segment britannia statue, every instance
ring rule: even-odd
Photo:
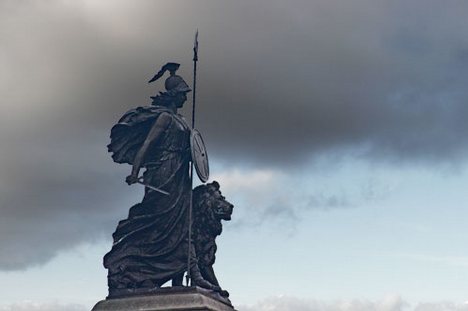
[[[194,92],[182,77],[177,74],[180,64],[172,62],[165,64],[149,82],[155,81],[168,74],[165,84],[165,90],[154,96],[150,105],[134,108],[125,113],[111,131],[111,141],[108,147],[114,161],[131,165],[131,172],[126,178],[127,184],[142,184],[145,188],[144,196],[141,202],[130,208],[128,218],[120,221],[114,234],[112,248],[104,257],[104,265],[108,270],[109,298],[153,293],[170,280],[174,287],[183,286],[183,275],[187,274],[187,285],[196,286],[217,294],[219,298],[227,300],[228,292],[221,288],[213,270],[216,248],[215,238],[222,230],[221,220],[230,220],[233,207],[221,194],[219,185],[216,181],[192,188],[192,183],[194,168],[202,182],[207,182],[209,177],[208,158],[201,135],[194,127],[195,107],[193,111],[191,127],[178,111],[186,103],[188,94],[192,92],[195,105],[195,96],[196,66],[198,43],[194,49]]]

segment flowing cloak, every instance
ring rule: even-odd
[[[127,112],[111,130],[111,143],[107,146],[115,162],[132,164],[136,154],[142,145],[155,121],[162,112],[168,113],[172,118],[165,132],[148,148],[142,165],[147,169],[143,175],[145,183],[167,191],[170,195],[165,195],[147,188],[142,202],[135,205],[131,208],[127,219],[120,221],[116,230],[113,235],[114,243],[110,252],[104,256],[104,265],[109,271],[108,280],[110,289],[115,288],[129,288],[140,287],[149,280],[152,284],[160,286],[170,279],[182,273],[186,270],[188,251],[188,214],[191,186],[189,175],[190,145],[190,129],[183,117],[161,106],[137,107]]]

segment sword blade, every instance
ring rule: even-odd
[[[145,186],[146,187],[150,189],[166,195],[170,195],[171,194],[165,191],[150,185],[143,182],[139,180],[139,181],[136,182],[138,183]]]

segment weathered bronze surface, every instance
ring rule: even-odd
[[[199,131],[193,128],[191,135],[191,153],[193,162],[198,176],[202,182],[208,181],[209,177],[209,169],[208,156],[206,148],[202,137]]]
[[[211,290],[227,301],[228,292],[221,289],[213,270],[216,248],[215,239],[222,231],[221,220],[230,220],[233,207],[220,193],[219,184],[215,182],[197,187],[193,192],[189,170],[192,154],[190,142],[192,131],[183,117],[176,112],[185,104],[187,93],[191,91],[186,82],[175,73],[179,66],[175,63],[167,63],[151,81],[160,78],[167,70],[171,74],[165,84],[166,90],[153,98],[152,106],[138,107],[127,112],[111,130],[111,142],[108,146],[114,162],[132,164],[132,173],[125,179],[128,184],[141,183],[146,185],[143,201],[131,207],[127,219],[120,221],[113,235],[114,243],[111,250],[104,256],[104,265],[108,270],[109,298],[150,293],[171,279],[174,286],[181,286],[184,273],[188,270],[188,254],[190,254],[190,270],[192,285]],[[208,165],[202,162],[204,178],[208,179]],[[192,239],[193,243],[189,243],[189,223],[192,228]],[[193,218],[190,223],[190,205],[193,204]],[[144,177],[139,177],[140,168],[145,168]],[[204,152],[206,160],[206,149],[198,147],[197,152]]]

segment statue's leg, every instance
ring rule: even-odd
[[[201,273],[203,278],[208,281],[214,285],[219,286],[219,283],[215,275],[213,268],[213,266],[210,266],[200,265],[200,271]]]
[[[191,271],[192,285],[201,287],[207,289],[215,290],[216,291],[221,291],[220,287],[213,284],[203,278],[199,269],[198,264],[193,264],[191,268]]]
[[[219,288],[218,292],[222,295],[220,296],[229,297],[229,292],[225,290],[221,289],[221,286],[220,288],[219,283],[215,275],[214,270],[212,265],[208,266],[206,266],[202,265],[200,268],[201,273],[204,278],[211,283]]]

